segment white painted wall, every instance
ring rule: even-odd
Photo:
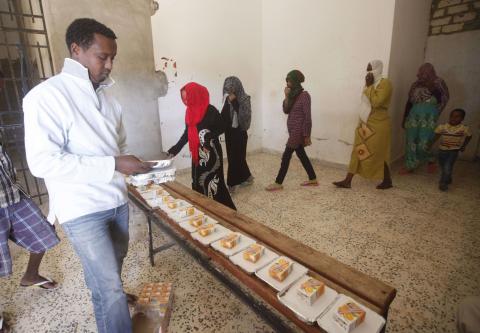
[[[163,146],[166,149],[176,142],[184,128],[184,108],[179,96],[179,88],[188,81],[195,80],[209,87],[213,106],[220,107],[222,82],[225,76],[235,74],[241,78],[248,93],[252,95],[253,117],[249,150],[264,148],[282,151],[287,139],[286,118],[281,109],[286,74],[292,69],[300,69],[307,76],[304,86],[312,95],[313,145],[307,149],[310,156],[323,160],[344,164],[349,162],[352,146],[344,143],[353,141],[354,129],[358,121],[357,109],[361,89],[364,84],[365,69],[369,60],[380,59],[385,63],[384,73],[393,80],[394,94],[390,111],[393,125],[392,157],[397,159],[403,152],[403,132],[399,128],[408,89],[414,79],[418,66],[423,62],[431,0],[370,0],[358,1],[342,0],[332,1],[302,0],[293,2],[284,0],[248,0],[238,7],[234,0],[205,0],[198,2],[183,0],[159,0],[160,9],[152,19],[154,47],[157,71],[163,67],[160,57],[175,58],[178,66],[178,76],[165,97],[159,98],[159,107]],[[188,148],[185,148],[176,166],[189,166]],[[234,24],[234,17],[241,18],[243,24]]]
[[[246,92],[252,96],[252,124],[249,134],[248,151],[261,148],[262,135],[261,98],[261,0],[245,0],[240,3],[234,0],[204,0],[200,1],[182,0],[159,0],[159,9],[152,19],[153,38],[156,69],[161,71],[163,64],[161,57],[174,58],[177,63],[178,78],[169,77],[169,88],[166,96],[159,98],[159,109],[163,146],[165,150],[175,144],[184,130],[185,107],[181,101],[179,91],[182,86],[191,81],[195,81],[209,88],[211,104],[221,110],[223,81],[227,76],[236,75],[242,80]],[[191,166],[187,144],[175,161],[178,168]]]
[[[464,123],[470,126],[474,135],[466,151],[461,156],[461,158],[468,159],[472,159],[476,156],[480,156],[479,146],[480,104],[480,30],[474,30],[448,35],[430,36],[427,42],[426,57],[426,61],[431,62],[435,67],[438,75],[445,80],[449,88],[451,98],[443,113],[440,118],[439,123],[446,123],[450,110],[457,107],[465,109],[467,113],[466,118]]]
[[[404,131],[401,127],[403,116],[410,86],[416,79],[416,74],[421,64],[424,63],[426,42],[428,33],[430,16],[431,0],[397,0],[395,6],[390,63],[388,75],[393,85],[393,92],[391,104],[389,111],[390,112],[392,127],[392,146],[391,157],[392,161],[399,159],[404,153],[405,140]]]
[[[353,141],[354,129],[358,121],[357,105],[358,105],[368,62],[374,59],[382,59],[388,72],[395,0],[373,0],[353,1],[347,0],[325,1],[312,0],[292,1],[263,0],[262,37],[263,124],[264,130],[263,143],[266,148],[282,151],[287,140],[286,118],[281,109],[286,74],[292,69],[300,69],[306,76],[304,87],[312,95],[312,118],[313,122],[312,137],[313,145],[306,150],[309,156],[346,165],[349,161],[352,147],[338,140]]]

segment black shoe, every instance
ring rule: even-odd
[[[448,184],[444,184],[442,182],[439,186],[440,191],[447,191],[448,189]]]

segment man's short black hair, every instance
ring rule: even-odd
[[[100,34],[108,38],[113,39],[117,38],[114,32],[109,28],[103,24],[93,19],[87,18],[79,18],[81,19],[76,19],[71,23],[67,29],[66,36],[66,40],[67,48],[70,50],[72,43],[75,43],[84,49],[88,49],[93,42],[94,36],[95,33]]]
[[[461,114],[462,115],[462,119],[464,119],[466,114],[465,110],[460,108],[455,108],[457,109],[453,109],[450,114],[451,115],[455,112],[457,112]]]

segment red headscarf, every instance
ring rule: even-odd
[[[199,155],[199,151],[198,153],[200,142],[197,127],[197,125],[204,117],[209,105],[209,91],[203,86],[194,82],[190,82],[184,86],[181,90],[186,92],[186,101],[184,101],[187,106],[186,110],[185,121],[188,128],[188,135],[189,147],[194,164],[198,166]]]

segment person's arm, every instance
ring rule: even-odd
[[[239,110],[238,117],[240,127],[245,131],[249,129],[251,122],[251,104],[250,97],[246,98],[246,100],[245,98],[239,106]]]
[[[450,98],[449,91],[448,87],[443,79],[440,79],[440,81],[435,90],[437,90],[440,97],[438,99],[439,104],[438,105],[438,110],[439,114],[443,111],[447,104]]]
[[[168,150],[168,154],[172,156],[176,156],[182,149],[188,141],[188,128],[186,125],[184,132],[177,143]]]
[[[413,105],[408,98],[406,105],[405,104],[405,109],[402,121],[402,125],[401,125],[403,129],[405,129],[405,125],[406,119],[407,119],[411,109]]]
[[[305,92],[301,94],[303,94],[302,106],[304,114],[303,134],[304,140],[304,145],[306,146],[311,145],[311,131],[312,127],[311,110],[311,98],[309,94]]]
[[[127,174],[147,172],[151,169],[150,164],[141,161],[133,155],[119,156],[95,156],[76,154],[68,152],[63,148],[68,144],[69,119],[68,114],[69,106],[67,101],[60,101],[58,92],[44,91],[42,96],[37,95],[27,96],[23,101],[25,136],[25,146],[28,166],[33,175],[40,178],[76,183],[110,182],[113,177],[115,170]]]
[[[434,137],[428,145],[428,150],[430,150],[436,142],[437,142],[441,135],[443,130],[443,125],[438,125],[435,130],[434,133],[435,133]]]
[[[471,140],[472,136],[467,126],[467,128],[465,130],[465,135],[466,137],[462,146],[460,149],[461,152],[465,151],[466,147]]]
[[[212,133],[213,137],[217,137],[224,133],[226,129],[226,125],[217,109],[213,106],[209,105],[207,112],[205,116],[205,117],[209,116],[213,117],[212,118],[211,128],[209,128]]]
[[[375,88],[373,84],[364,89],[364,93],[369,99],[372,108],[376,108],[384,105],[385,102],[390,98],[392,91],[392,87],[390,81],[386,79],[382,79],[382,82]]]
[[[118,135],[119,139],[118,140],[118,144],[121,156],[122,155],[126,155],[130,154],[130,151],[128,150],[126,133],[123,121],[123,116],[121,108],[121,107],[117,102],[117,107],[121,115],[120,117],[120,121],[118,131]]]
[[[46,97],[42,97],[37,94],[32,96],[27,96],[23,101],[26,155],[29,168],[34,176],[41,178],[78,183],[102,182],[107,183],[113,178],[115,167],[115,160],[113,156],[87,156],[70,153],[64,150],[68,142],[69,121],[68,116],[68,106],[61,105],[67,101],[59,101],[53,93],[44,90]]]
[[[287,114],[289,113],[287,109],[287,107],[289,103],[289,99],[288,95],[289,95],[291,89],[287,86],[284,90],[285,98],[284,98],[282,106],[283,110],[284,113]]]
[[[466,147],[471,140],[472,136],[467,136],[469,137],[466,137],[464,142],[461,148],[460,147],[460,151],[463,151],[461,152],[465,151]]]

